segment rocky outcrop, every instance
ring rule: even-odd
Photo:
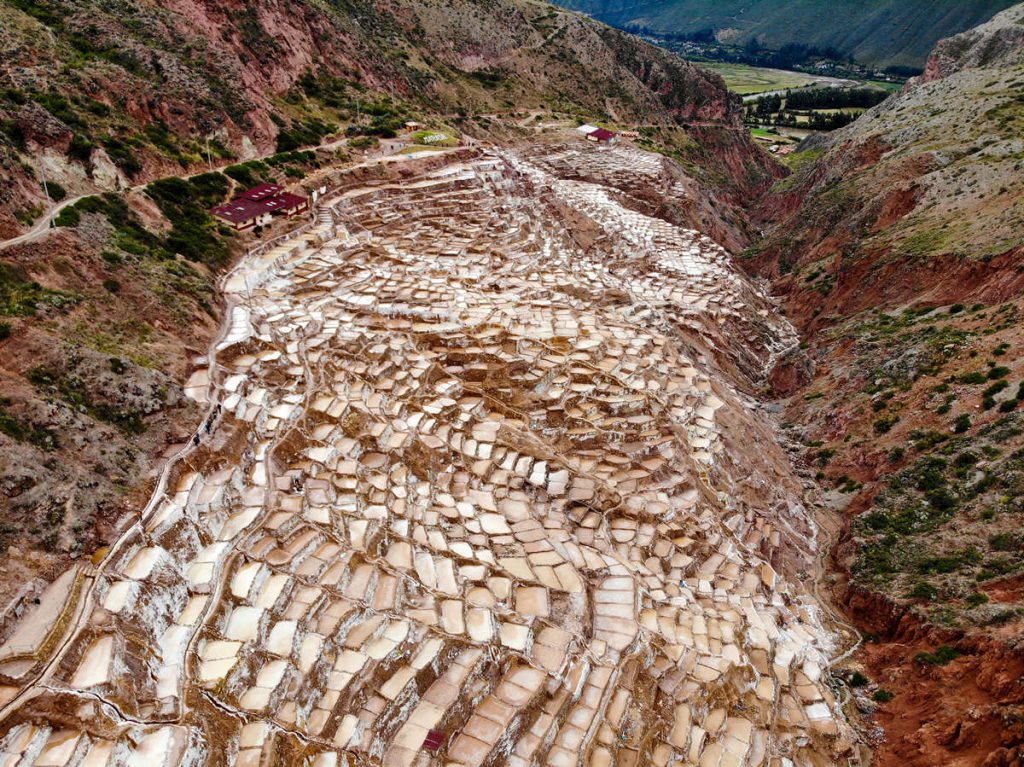
[[[929,58],[921,82],[929,82],[945,78],[955,73],[970,69],[1010,66],[1021,63],[1024,58],[1024,11],[1019,5],[1006,11],[991,21],[966,32],[939,42]]]
[[[786,294],[800,323],[809,328],[820,317],[844,317],[867,308],[906,301],[993,300],[996,283],[1007,286],[1010,295],[1018,281],[1015,253],[1020,245],[1019,222],[1024,216],[1024,177],[1019,170],[1020,133],[1024,112],[1013,88],[1024,47],[1024,6],[1016,6],[980,28],[942,43],[932,58],[928,73],[845,129],[804,143],[799,151],[810,160],[796,174],[777,184],[761,202],[757,216],[770,233],[749,255],[748,269],[775,280],[777,291]],[[827,276],[827,284],[804,279],[810,271]]]

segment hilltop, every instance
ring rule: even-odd
[[[831,47],[862,62],[876,66],[921,66],[937,41],[986,21],[996,13],[1012,5],[1014,0],[971,0],[967,2],[934,2],[930,0],[912,0],[903,3],[896,0],[837,2],[814,0],[567,0],[561,4],[587,13],[607,23],[622,27],[641,27],[663,34],[693,34],[710,29],[735,42],[744,43],[755,37],[772,48],[794,43],[823,48]]]

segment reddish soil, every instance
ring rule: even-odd
[[[1024,762],[1024,652],[1009,648],[1004,636],[964,636],[938,630],[919,621],[910,611],[873,592],[856,588],[847,590],[843,599],[851,619],[865,632],[879,637],[878,641],[866,642],[855,657],[873,683],[893,694],[891,702],[879,704],[875,715],[868,720],[884,729],[884,738],[874,746],[872,767],[1020,767]],[[944,666],[925,665],[915,661],[917,653],[931,652],[943,644],[954,646],[965,654]]]
[[[921,640],[910,642],[893,641],[866,645],[859,657],[870,677],[895,695],[891,702],[879,705],[875,719],[885,730],[885,737],[874,753],[874,767],[1006,767],[1023,764],[1024,720],[1010,721],[1008,710],[1018,709],[1024,700],[1024,659],[1019,654],[1011,656],[996,648],[981,646],[976,654],[966,655],[945,666],[923,666],[912,659],[918,652],[934,650],[934,645]]]
[[[1003,603],[1017,603],[1024,602],[1024,574],[1013,577],[992,582],[985,585],[980,589],[989,597],[991,601]]]

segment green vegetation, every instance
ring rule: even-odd
[[[427,130],[414,132],[410,135],[410,139],[418,144],[436,147],[450,147],[457,146],[460,141],[456,138],[441,131]]]
[[[875,702],[882,703],[888,703],[895,697],[893,693],[887,690],[880,688],[873,693],[872,698]]]
[[[924,429],[910,431],[910,440],[921,456],[891,476],[887,484],[874,498],[872,508],[854,523],[862,545],[852,568],[856,577],[897,597],[916,601],[936,620],[951,626],[963,621],[981,623],[994,619],[987,597],[976,584],[1024,571],[1024,537],[1013,520],[1024,514],[1024,447],[1019,447],[1024,433],[1024,420],[1017,414],[1008,415],[967,434],[971,428],[970,417],[965,414],[956,418],[953,435]]]
[[[938,590],[927,581],[920,581],[906,594],[907,598],[914,599],[921,599],[929,601],[934,600],[938,595]]]
[[[819,148],[815,149],[807,149],[795,151],[781,158],[781,161],[791,170],[794,175],[777,183],[775,187],[775,191],[787,191],[792,187],[797,175],[803,168],[811,165],[819,159],[824,153],[824,149]]]
[[[45,305],[60,309],[70,306],[78,302],[80,298],[66,292],[46,289],[26,276],[16,265],[0,262],[0,315],[11,316],[33,316],[41,305]]]
[[[11,403],[10,399],[0,396],[0,433],[18,441],[31,444],[45,452],[50,452],[57,447],[57,437],[51,430],[33,425],[24,423],[9,412],[7,408]]]
[[[698,65],[721,76],[730,90],[741,95],[751,95],[770,91],[797,88],[811,84],[815,81],[811,76],[800,73],[757,67],[741,64],[718,62],[702,62]]]
[[[899,248],[904,257],[912,259],[920,259],[940,252],[947,241],[948,235],[948,230],[934,229],[926,229],[906,236],[899,244]],[[964,310],[961,305],[959,311]],[[951,310],[951,314],[958,313]]]
[[[317,101],[329,108],[338,109],[347,108],[348,104],[346,94],[350,87],[358,85],[351,81],[337,76],[325,69],[321,69],[316,72],[308,70],[298,79],[297,83],[304,96]]]
[[[207,207],[223,199],[229,182],[219,173],[206,173],[189,181],[179,178],[165,178],[146,186],[146,194],[151,197],[171,223],[171,230],[162,238],[144,228],[121,196],[110,194],[85,198],[62,210],[54,222],[56,226],[77,226],[85,213],[104,216],[115,229],[114,244],[120,250],[136,255],[149,255],[159,258],[172,258],[176,252],[188,259],[216,265],[224,262],[227,257],[227,245],[218,235],[216,222],[206,212]]]
[[[360,136],[350,140],[347,145],[353,149],[359,150],[368,149],[376,146],[379,144],[379,140],[373,136]]]
[[[55,226],[78,227],[84,214],[103,215],[115,230],[112,243],[117,249],[135,255],[171,260],[176,252],[188,259],[212,265],[221,265],[227,260],[227,244],[220,235],[215,221],[206,212],[208,207],[222,200],[228,191],[229,181],[221,173],[206,173],[189,180],[173,177],[156,181],[146,187],[146,191],[171,223],[172,229],[164,236],[155,235],[144,227],[122,197],[113,193],[87,197],[62,210],[55,220]]]
[[[227,244],[217,233],[217,223],[207,212],[208,205],[222,200],[228,189],[227,179],[219,173],[209,173],[190,181],[174,177],[159,180],[147,185],[146,191],[173,226],[165,238],[164,247],[169,251],[180,254],[187,259],[215,266],[221,265],[227,261],[228,253]]]
[[[899,420],[899,416],[895,415],[890,415],[878,419],[873,422],[873,426],[875,433],[880,435],[888,433]]]
[[[870,681],[868,677],[859,671],[855,671],[849,678],[849,685],[852,687],[862,687],[867,685]]]
[[[764,45],[782,48],[793,41],[800,41],[806,46],[817,46],[838,59],[855,58],[873,65],[895,69],[922,66],[936,41],[985,21],[996,12],[1012,5],[1014,0],[994,0],[987,2],[934,3],[929,0],[876,0],[868,4],[825,2],[821,0],[752,0],[742,3],[713,0],[665,0],[644,4],[613,2],[609,0],[566,0],[565,5],[585,11],[608,23],[623,27],[639,24],[678,39],[715,39],[715,34],[725,30],[736,30],[741,33],[731,40],[744,50],[756,50]],[[852,41],[840,50],[827,50],[837,40]]]
[[[51,200],[58,202],[64,200],[67,195],[65,188],[55,181],[47,181],[46,190]]]
[[[882,89],[891,95],[899,92],[904,87],[905,83],[902,81],[895,82],[886,80],[867,80],[866,83],[871,86]]]
[[[87,382],[72,373],[56,371],[45,366],[38,366],[27,371],[26,378],[37,387],[55,393],[70,406],[82,409],[93,417],[112,425],[129,435],[138,435],[144,433],[147,428],[141,412],[119,409],[109,403],[96,400]]]
[[[971,372],[960,375],[958,379],[961,384],[983,384],[988,380],[986,375],[984,373],[976,371]]]
[[[886,99],[888,95],[886,91],[869,87],[850,88],[842,87],[808,87],[796,90],[787,90],[783,93],[770,93],[746,100],[745,121],[748,125],[769,125],[806,128],[812,130],[829,131],[848,125],[862,112]]]
[[[310,146],[320,144],[323,138],[338,132],[338,125],[325,122],[317,118],[310,118],[303,121],[293,121],[289,124],[281,127],[276,142],[276,148],[278,152],[290,152],[305,146]]]
[[[788,90],[785,95],[779,94],[767,94],[747,102],[745,116],[746,124],[798,127],[821,131],[831,131],[845,126],[852,122],[864,109],[860,107],[852,107],[848,109],[801,109],[789,106],[793,97]]]
[[[229,166],[224,169],[224,174],[237,182],[242,187],[252,187],[265,182],[270,171],[269,166],[264,162],[257,160],[252,160]]]
[[[262,160],[252,160],[228,166],[223,172],[226,176],[234,180],[243,188],[252,187],[262,183],[275,183],[279,181],[278,172],[283,172],[286,177],[299,178],[320,165],[315,153],[311,151],[289,151],[279,153]],[[193,183],[203,176],[191,179]]]
[[[969,608],[983,605],[989,602],[988,596],[979,592],[974,592],[976,593],[969,595],[965,601]]]
[[[57,227],[77,227],[81,222],[82,216],[90,214],[104,216],[114,229],[113,245],[123,251],[137,255],[147,254],[167,258],[171,257],[170,253],[163,249],[161,239],[147,230],[138,220],[125,201],[120,195],[110,193],[99,196],[85,197],[74,204],[63,209],[53,222]]]
[[[957,658],[961,657],[963,653],[955,648],[947,645],[942,645],[933,652],[923,652],[917,653],[914,657],[914,661],[920,665],[943,666],[947,665]]]

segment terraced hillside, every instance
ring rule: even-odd
[[[445,165],[384,181],[346,183],[303,234],[242,260],[225,283],[229,319],[210,356],[200,360],[185,389],[210,414],[165,486],[95,568],[59,582],[3,664],[1,755],[7,761],[54,765],[423,765],[437,758],[460,765],[578,764],[827,765],[846,758],[854,743],[826,674],[840,642],[825,610],[803,583],[816,564],[814,525],[772,426],[748,395],[771,362],[795,343],[793,330],[708,237],[638,211],[631,195],[663,177],[663,158],[629,148],[596,148],[581,142],[545,150],[451,151]],[[59,621],[51,605],[70,604]]]
[[[1013,0],[968,0],[961,2],[935,2],[931,0],[847,0],[843,2],[824,0],[565,0],[561,5],[583,11],[605,22],[618,26],[638,25],[665,34],[686,34],[711,29],[741,43],[756,37],[770,46],[778,48],[788,43],[834,48],[863,62],[879,66],[923,66],[935,42],[978,25],[1013,4]]]
[[[651,190],[634,194],[634,204],[706,233],[735,252],[749,244],[754,233],[744,215],[749,195],[765,190],[780,174],[742,128],[738,104],[718,78],[615,30],[540,2],[509,0],[486,3],[173,2],[22,0],[0,3],[0,164],[5,181],[0,193],[0,546],[0,603],[53,580],[73,560],[103,548],[149,488],[155,466],[185,440],[198,413],[180,392],[188,360],[209,344],[220,320],[219,278],[258,233],[235,234],[206,214],[206,209],[259,182],[283,182],[301,195],[317,187],[308,177],[374,153],[401,151],[405,121],[414,119],[466,142],[545,142],[552,126],[571,131],[580,119],[600,119],[643,130],[644,142],[676,159],[664,165],[665,189],[677,183],[682,191],[661,202]]]

